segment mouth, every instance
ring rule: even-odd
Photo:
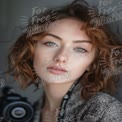
[[[50,67],[46,68],[50,71],[48,72],[59,75],[64,73],[67,72],[64,68],[62,68],[55,66]]]

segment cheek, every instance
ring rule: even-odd
[[[74,65],[70,66],[73,68],[71,69],[75,69],[71,71],[79,73],[80,72],[84,72],[88,69],[92,62],[93,61],[87,58],[80,58],[82,59],[77,60],[79,59],[73,61],[72,64]]]
[[[72,65],[72,67],[71,74],[72,78],[76,78],[76,79],[80,77],[84,74],[85,70],[86,72],[87,70],[90,65],[90,63],[77,63],[77,65]]]
[[[87,66],[83,64],[83,65],[80,64],[79,66],[78,64],[73,67],[71,68],[75,70],[72,70],[73,72],[78,74],[83,72],[86,71],[87,67]]]
[[[36,50],[34,54],[33,66],[35,71],[36,71],[36,73],[42,72],[45,68],[46,67],[49,65],[50,65],[51,59],[49,57],[49,52],[47,56],[44,52],[43,52],[39,50]]]
[[[77,53],[73,51],[73,53],[71,53],[72,61],[73,62],[77,65],[77,64],[82,66],[83,65],[90,65],[93,61],[95,57],[96,52],[95,54],[96,50],[94,49],[91,50],[86,53]]]

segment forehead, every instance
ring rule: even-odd
[[[83,39],[90,40],[90,39],[86,33],[85,30],[80,29],[82,28],[84,23],[82,21],[72,18],[67,18],[65,19],[58,20],[55,22],[55,26],[53,26],[47,30],[48,33],[52,33],[53,34],[61,37],[65,39],[70,39],[70,41],[72,37],[72,40],[80,40],[78,39],[82,40]]]
[[[55,23],[54,27],[53,25],[52,28],[49,28],[48,31],[53,31],[59,29],[61,29],[66,28],[64,29],[68,28],[69,29],[70,28],[69,32],[71,29],[75,29],[78,30],[76,29],[81,30],[79,29],[83,26],[83,22],[74,18],[66,18],[64,19],[56,20]],[[52,22],[52,24],[53,24],[53,23]]]

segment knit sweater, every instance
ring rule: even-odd
[[[61,103],[60,108],[57,115],[57,119],[56,122],[122,122],[122,105],[118,100],[111,96],[105,93],[99,92],[98,93],[87,100],[81,99],[81,91],[82,87],[80,82],[78,81],[76,81],[70,88],[68,91],[64,96]],[[41,116],[40,116],[42,111],[41,109],[43,106],[44,102],[43,97],[44,99],[44,94],[40,100],[39,104],[37,107],[35,116],[33,122],[41,122]]]

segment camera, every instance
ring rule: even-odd
[[[0,98],[0,117],[1,121],[0,122],[32,122],[32,121],[34,114],[34,109],[30,103],[28,102],[26,97],[22,97],[22,96],[12,91],[10,87],[7,86],[2,89],[2,94],[3,94]]]

